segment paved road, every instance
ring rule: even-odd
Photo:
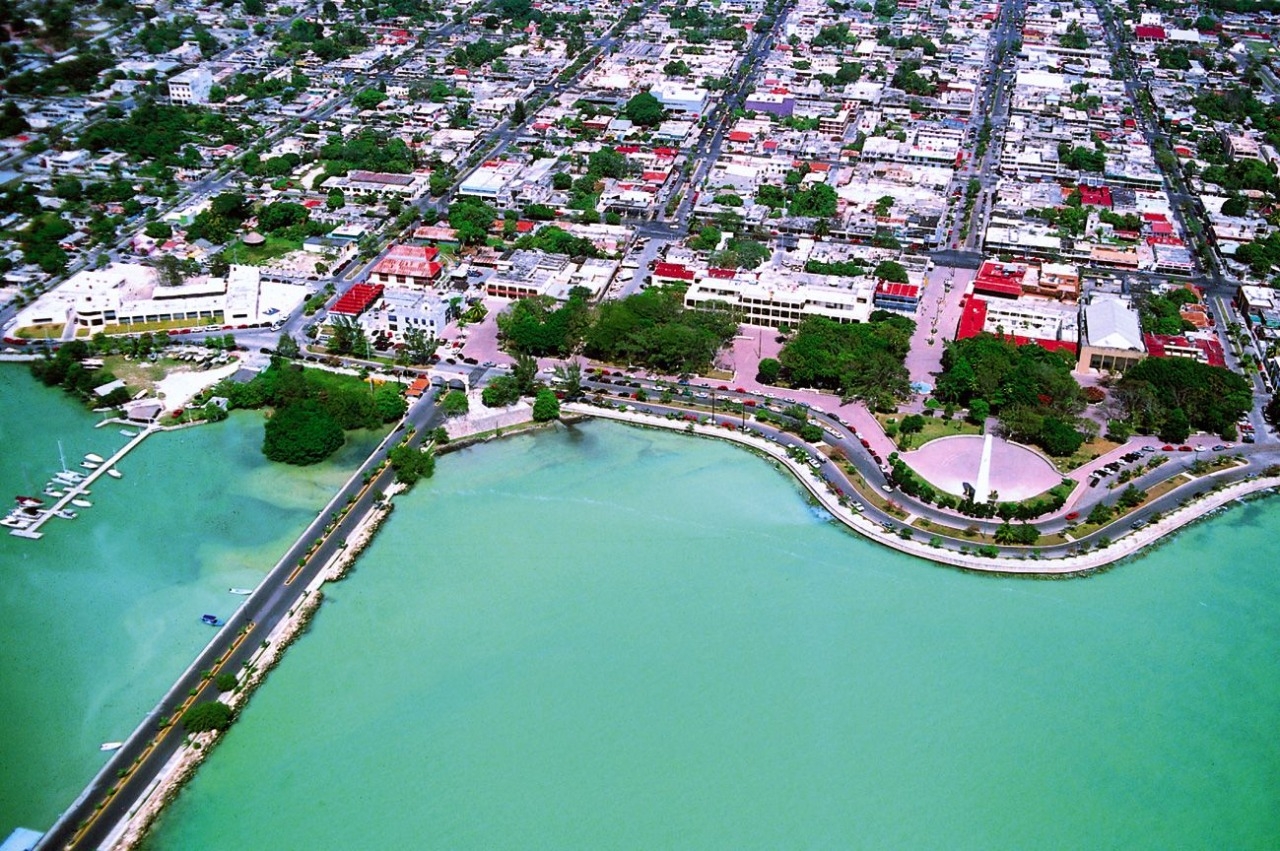
[[[195,701],[213,700],[219,695],[216,686],[200,677],[201,670],[238,671],[280,620],[300,601],[303,591],[336,552],[395,476],[389,466],[366,487],[361,480],[383,460],[402,434],[399,427],[372,454],[280,560],[255,591],[227,621],[216,636],[172,686],[120,750],[116,751],[103,769],[39,843],[38,849],[97,848],[136,802],[185,740],[177,724],[159,731],[159,719],[175,714],[173,709],[188,703],[190,690],[197,689]],[[442,421],[431,391],[411,406],[403,423],[418,430],[412,440],[417,444]],[[351,510],[301,570],[297,566],[312,542],[320,538],[333,513],[352,497],[356,498]],[[117,780],[117,772],[140,758],[140,762],[126,780]],[[120,789],[94,818],[95,808],[114,786]],[[94,820],[77,836],[77,826],[89,819]]]

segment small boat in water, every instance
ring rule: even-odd
[[[223,625],[224,621],[214,614],[204,614],[201,618],[201,622],[207,625],[214,626],[219,626]]]
[[[86,499],[75,498],[71,500],[70,499],[70,503],[78,507],[85,508],[92,507],[92,503]]]
[[[99,464],[103,463],[105,459],[97,454],[89,453],[85,455],[85,461],[93,462]]]
[[[123,746],[124,742],[105,742],[100,746],[100,750],[104,752],[114,751],[119,749]]]
[[[72,520],[78,517],[77,513],[68,509],[60,509],[53,512],[54,516],[64,519]]]
[[[34,518],[18,513],[11,513],[0,519],[0,525],[18,529],[25,529],[31,523]]]
[[[132,438],[138,436],[138,432],[127,429],[120,429],[120,434],[124,436]]]
[[[122,473],[114,467],[106,470],[107,475],[112,477],[118,479],[122,478]]]
[[[97,463],[89,461],[81,462],[81,467],[91,470],[97,469],[100,465]]]
[[[66,494],[62,491],[57,489],[54,487],[50,486],[45,488],[44,493],[46,495],[53,498],[61,498]]]
[[[66,484],[74,484],[83,481],[85,477],[81,474],[70,470],[62,470],[54,474],[54,478]]]
[[[43,504],[43,500],[36,497],[18,495],[15,498],[19,506],[26,508],[30,508],[37,507]]]
[[[252,589],[237,588],[233,587],[228,589],[230,593],[237,595],[249,595],[253,593]]]

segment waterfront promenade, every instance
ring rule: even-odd
[[[1123,537],[1087,552],[1071,552],[1064,545],[1059,553],[1048,556],[1032,557],[1033,550],[1002,546],[1002,556],[993,558],[934,546],[914,539],[904,539],[894,530],[854,510],[835,493],[827,477],[788,456],[784,445],[735,430],[671,419],[662,414],[627,411],[578,403],[563,405],[565,412],[688,433],[738,443],[765,455],[784,466],[834,518],[848,528],[885,546],[931,561],[977,572],[1019,575],[1070,575],[1094,571],[1136,554],[1205,515],[1254,493],[1280,488],[1280,477],[1258,477],[1230,483],[1183,505],[1177,504],[1183,497],[1183,488],[1191,488],[1199,480],[1192,480],[1161,498],[1169,503],[1169,509],[1159,520],[1136,530],[1126,529]]]

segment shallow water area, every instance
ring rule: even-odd
[[[772,466],[728,445],[604,422],[469,449],[441,460],[436,477],[405,496],[350,578],[330,587],[319,615],[162,821],[148,847],[407,848],[596,847],[1141,847],[1269,848],[1280,831],[1280,623],[1280,572],[1260,554],[1280,531],[1275,501],[1256,501],[1189,529],[1146,556],[1089,578],[1052,581],[970,575],[918,561],[858,538],[811,511],[796,483]]]
[[[370,433],[354,434],[338,458],[302,471],[268,463],[261,455],[262,425],[257,413],[237,413],[223,423],[150,436],[118,465],[123,479],[99,478],[75,520],[51,519],[36,542],[0,534],[0,718],[0,837],[17,825],[47,829],[107,759],[99,744],[126,738],[213,633],[199,621],[202,613],[230,614],[245,598],[227,593],[230,586],[254,587],[381,436]],[[0,480],[9,493],[39,495],[59,463],[58,441],[73,469],[89,451],[108,458],[128,441],[116,424],[94,429],[101,419],[58,390],[39,386],[21,365],[3,365],[0,372]]]

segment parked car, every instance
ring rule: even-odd
[[[1188,445],[1182,445],[1178,447],[1178,452],[1190,452],[1194,451],[1192,447]]]
[[[1161,447],[1161,451],[1166,452],[1171,452],[1175,450],[1175,447],[1167,444]]]

